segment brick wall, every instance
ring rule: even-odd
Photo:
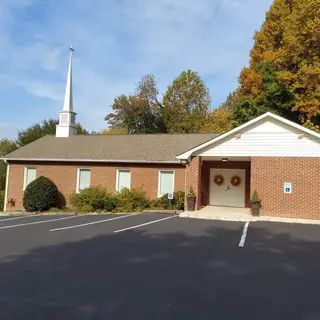
[[[262,201],[261,215],[265,215],[287,217],[315,219],[320,219],[320,158],[288,158],[266,157],[253,157],[251,160],[251,194],[256,189]],[[284,194],[283,187],[284,182],[292,182],[292,194]]]
[[[127,168],[131,168],[131,188],[143,188],[147,193],[148,198],[152,200],[157,197],[158,189],[158,173],[160,169],[171,170],[175,170],[175,191],[184,191],[185,181],[185,167],[181,165],[155,164],[111,164],[75,163],[63,163],[51,162],[39,164],[35,162],[31,162],[19,163],[15,162],[10,164],[10,170],[8,190],[8,199],[13,198],[17,204],[11,209],[8,205],[7,210],[23,210],[22,202],[23,196],[23,190],[24,168],[26,166],[37,168],[37,177],[42,175],[47,177],[54,181],[58,188],[61,195],[61,203],[64,197],[67,201],[69,196],[76,191],[77,177],[77,168],[91,168],[91,186],[97,186],[99,185],[104,187],[110,192],[115,192],[116,184],[116,169]]]
[[[201,206],[201,157],[193,157],[190,162],[186,167],[186,190],[187,194],[189,191],[191,185],[196,196],[196,210],[199,210]],[[187,206],[185,203],[185,207],[187,208]]]

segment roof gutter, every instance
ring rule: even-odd
[[[46,158],[0,158],[0,160],[4,160],[5,162],[12,161],[35,161],[56,162],[85,162],[106,163],[155,163],[176,164],[180,164],[180,161],[164,161],[160,160],[156,161],[152,160],[153,161],[145,160],[114,160],[106,159],[102,160],[92,159],[66,159]]]

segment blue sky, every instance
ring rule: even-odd
[[[110,106],[115,96],[132,92],[142,76],[148,73],[154,74],[159,81],[159,89],[162,94],[174,78],[187,68],[197,71],[209,87],[212,98],[212,108],[219,106],[230,92],[236,88],[240,70],[247,64],[255,30],[259,29],[273,0],[75,0],[0,0],[0,138],[7,137],[14,138],[18,130],[48,118],[56,118],[62,108],[68,62],[68,47],[71,43],[76,50],[74,57],[74,108],[78,115],[77,119],[86,129],[98,131],[108,126],[103,117],[111,111]]]

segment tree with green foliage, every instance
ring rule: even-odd
[[[163,120],[162,111],[163,107],[157,98],[158,94],[157,81],[153,75],[145,75],[138,84],[135,93],[132,95],[127,95],[123,94],[115,98],[112,106],[113,112],[107,115],[105,119],[111,126],[111,132],[118,131],[132,133],[148,133],[165,132],[165,128]]]
[[[164,117],[167,130],[171,133],[193,133],[200,132],[202,127],[205,123],[211,102],[211,98],[209,92],[209,90],[202,79],[197,73],[189,70],[182,72],[179,77],[175,78],[172,84],[168,88],[164,96]]]
[[[6,138],[0,140],[0,158],[4,157],[7,154],[12,152],[18,148],[17,144],[13,141]],[[7,164],[3,161],[0,161],[0,190],[4,190],[5,189],[6,179]]]
[[[56,132],[56,126],[59,122],[58,120],[50,119],[48,120],[43,120],[41,123],[35,124],[25,129],[18,132],[18,136],[16,142],[17,143],[19,147],[26,145],[36,140],[37,140],[46,135],[55,134]],[[88,134],[88,131],[83,128],[78,122],[77,124],[78,134]]]
[[[0,140],[0,157],[3,157],[8,154],[12,152],[18,148],[26,145],[48,134],[55,134],[56,130],[56,125],[60,122],[57,120],[50,119],[42,121],[40,124],[35,124],[28,128],[24,130],[19,131],[17,139],[15,141],[11,140],[5,138],[5,139]],[[4,190],[5,188],[6,179],[7,165],[4,161],[0,161],[0,190]],[[78,122],[77,126],[79,134],[89,134]]]
[[[236,90],[232,92],[228,95],[228,96],[225,102],[221,104],[222,105],[218,108],[224,111],[231,111],[233,110],[233,106],[237,98],[237,92]]]
[[[238,124],[257,116],[264,110],[270,110],[315,130],[320,130],[320,0],[275,0],[267,14],[266,19],[260,31],[255,34],[254,39],[255,43],[251,53],[250,66],[243,69],[240,75],[234,120]]]
[[[283,82],[279,80],[278,76],[274,68],[269,63],[263,62],[255,65],[253,71],[259,73],[260,81],[260,92],[256,95],[246,96],[248,95],[238,96],[240,97],[233,102],[233,117],[235,125],[239,125],[252,119],[268,111],[272,112],[295,122],[299,122],[299,114],[291,109],[295,106],[295,96]]]
[[[113,112],[107,115],[105,119],[110,125],[109,129],[103,132],[107,134],[119,132],[138,133],[163,133],[167,132],[174,133],[184,133],[199,132],[206,119],[211,101],[208,89],[203,81],[196,72],[189,70],[181,73],[168,88],[163,98],[163,102],[158,99],[159,92],[157,87],[157,83],[153,75],[148,75],[144,76],[137,86],[136,92],[132,95],[127,95],[123,94],[115,98],[112,106]]]

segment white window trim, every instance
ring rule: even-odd
[[[129,190],[131,190],[131,169],[125,168],[117,168],[116,171],[116,192],[117,192],[121,191],[119,189],[119,172],[122,171],[129,171],[130,175],[129,173],[129,186],[130,186]]]
[[[29,169],[35,169],[36,171],[36,176],[37,174],[37,168],[35,167],[30,167],[26,166],[28,167],[24,167],[24,176],[23,187],[23,191],[26,189],[27,185],[26,186],[27,171]]]
[[[164,172],[172,172],[173,174],[173,193],[175,189],[175,170],[165,169],[160,169],[158,172],[158,198],[159,198],[163,195],[160,195],[160,190],[161,184],[160,186],[161,180],[161,173]]]
[[[83,170],[89,170],[90,172],[90,187],[91,185],[91,168],[77,168],[77,174],[76,189],[76,193],[78,193],[81,191],[79,190],[80,184],[80,179],[79,181],[80,175],[80,171]]]

